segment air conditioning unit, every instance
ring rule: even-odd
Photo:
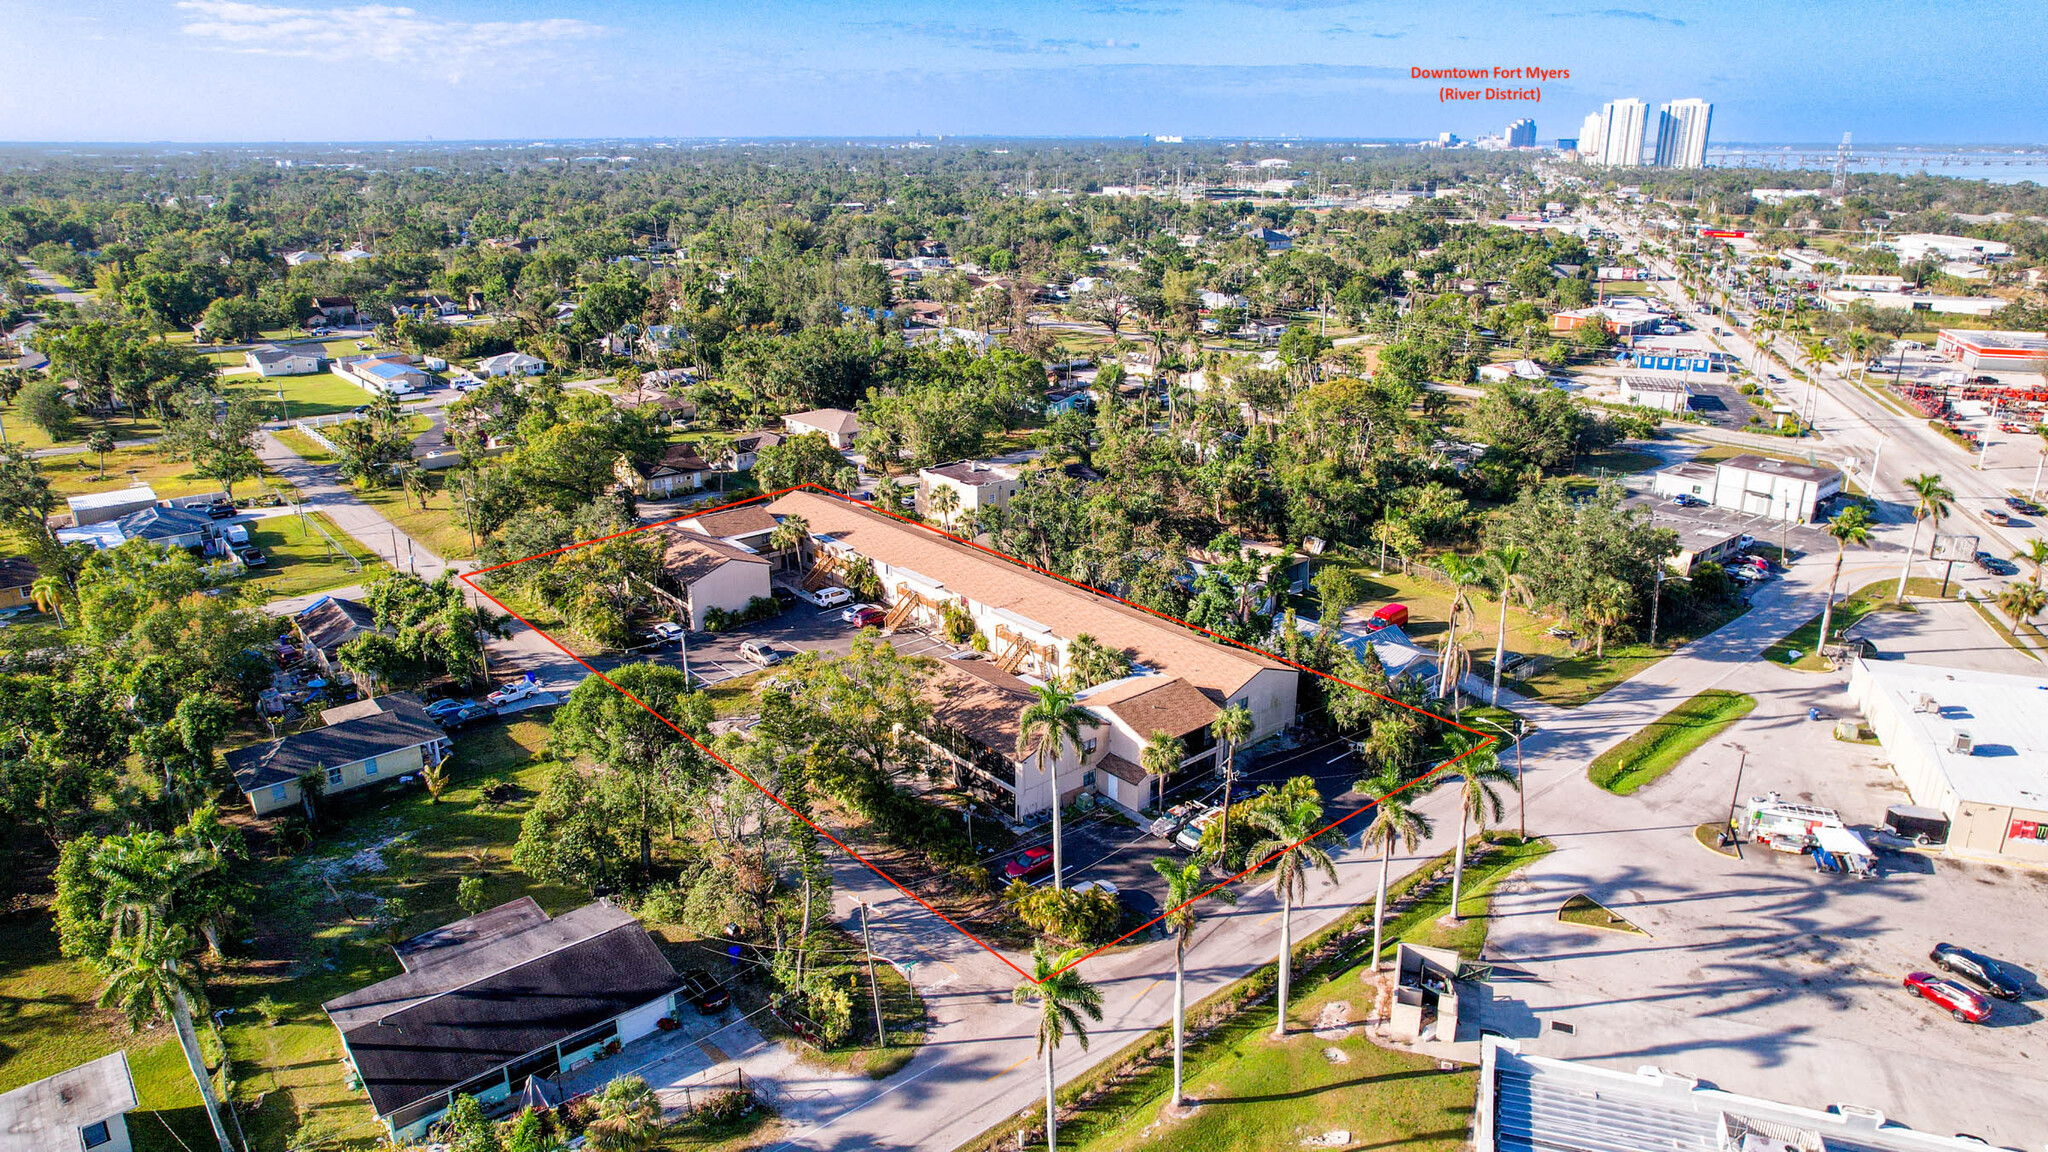
[[[1931,694],[1925,693],[1920,693],[1915,697],[1914,710],[1920,713],[1937,713],[1940,709]]]
[[[1952,753],[1960,755],[1973,755],[1973,738],[1967,730],[1957,729],[1953,732],[1949,749]]]

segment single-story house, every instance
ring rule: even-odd
[[[770,539],[778,523],[763,504],[756,502],[689,517],[676,522],[679,528],[718,540],[746,551],[766,555],[770,552]]]
[[[701,456],[696,444],[682,443],[668,446],[660,458],[649,465],[641,465],[622,454],[615,463],[615,474],[621,486],[628,488],[637,496],[650,499],[664,499],[681,492],[702,490],[706,475],[713,471],[713,466]]]
[[[427,764],[440,762],[451,750],[446,732],[428,716],[417,695],[396,692],[322,711],[325,726],[230,752],[225,759],[238,787],[259,816],[304,803],[299,780],[309,772],[322,772],[322,793],[330,795],[418,772]]]
[[[1206,290],[1200,293],[1200,301],[1202,309],[1232,308],[1242,310],[1249,307],[1249,300],[1243,295],[1210,290]]]
[[[334,255],[333,259],[340,262],[351,263],[362,260],[375,258],[373,253],[360,248],[350,248]]]
[[[395,1140],[406,1144],[421,1138],[459,1095],[469,1095],[489,1108],[524,1092],[535,1076],[546,1082],[658,1030],[679,1011],[682,981],[651,936],[633,915],[602,900],[551,918],[528,896],[395,944],[403,973],[322,1004],[375,1111]]]
[[[328,322],[343,324],[353,323],[357,316],[357,309],[352,297],[344,296],[334,297],[313,297],[310,307],[314,315]]]
[[[533,376],[546,372],[546,363],[538,358],[522,352],[503,353],[482,359],[477,363],[476,372],[487,377],[498,377],[518,375]]]
[[[189,509],[152,505],[110,521],[97,521],[85,525],[58,529],[56,535],[60,544],[88,543],[99,549],[110,549],[138,539],[165,546],[193,549],[202,548],[216,535],[215,523],[202,512]]]
[[[324,596],[292,616],[292,626],[301,646],[320,669],[331,676],[341,672],[336,656],[342,646],[359,636],[376,630],[375,615],[370,607],[358,601],[332,596]]]
[[[125,1051],[118,1051],[0,1094],[0,1152],[130,1152],[132,1145],[124,1114],[137,1108],[139,1102]]]
[[[8,611],[33,604],[32,587],[39,574],[37,566],[28,558],[20,556],[0,557],[0,611]]]
[[[754,599],[771,596],[770,564],[767,558],[718,539],[670,526],[660,529],[664,544],[662,581],[687,604],[690,630],[702,630],[707,614],[714,608],[731,614],[745,609]]]
[[[396,353],[382,353],[359,357],[345,357],[334,363],[335,374],[372,392],[380,394],[404,395],[425,389],[429,382],[427,373],[414,365],[410,357]]]
[[[283,259],[288,266],[297,267],[324,261],[326,256],[322,253],[308,250],[295,250],[284,254]]]
[[[784,429],[791,437],[815,432],[824,435],[835,449],[844,451],[852,447],[859,428],[855,413],[840,409],[819,409],[787,415],[783,418]]]
[[[1487,382],[1506,382],[1511,380],[1542,381],[1548,378],[1548,372],[1542,365],[1527,359],[1519,359],[1512,362],[1492,363],[1480,366],[1477,370],[1478,379]]]
[[[659,355],[673,351],[688,339],[688,333],[682,325],[670,324],[656,324],[647,326],[640,334],[639,344],[643,350],[652,355]]]
[[[75,526],[82,526],[117,520],[134,512],[154,506],[158,503],[158,496],[147,483],[129,487],[71,497],[66,500]]]
[[[327,358],[320,346],[281,346],[265,344],[254,347],[245,352],[245,363],[260,377],[270,377],[318,373],[326,368]]]
[[[657,413],[657,418],[663,423],[670,423],[678,419],[688,420],[696,415],[696,405],[686,397],[669,392],[659,385],[648,383],[644,378],[640,386],[620,393],[614,397],[615,406],[625,409],[653,408]]]

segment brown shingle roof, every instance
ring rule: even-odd
[[[967,737],[1002,756],[1014,757],[1020,729],[1019,717],[1037,697],[1028,684],[987,662],[941,659],[926,689],[936,722]]]
[[[679,522],[683,526],[711,537],[739,537],[774,531],[777,523],[764,504],[751,503],[726,510],[702,514]]]
[[[1179,677],[1142,676],[1111,683],[1081,696],[1079,702],[1084,707],[1113,714],[1142,738],[1158,733],[1177,738],[1199,730],[1214,720],[1220,711],[1219,706],[1198,688]]]
[[[1108,772],[1119,779],[1132,784],[1142,784],[1148,775],[1141,767],[1113,753],[1106,753],[1096,766]]]
[[[713,466],[700,455],[698,447],[691,443],[681,443],[668,446],[659,461],[645,473],[650,477],[671,474],[681,474],[710,471]]]
[[[767,560],[719,540],[671,526],[663,526],[650,530],[664,539],[663,571],[684,588],[727,563],[738,562],[766,565]]]
[[[1228,699],[1261,671],[1287,667],[1272,659],[1215,643],[1186,628],[979,549],[950,541],[927,529],[908,524],[846,500],[806,490],[787,493],[768,505],[775,515],[803,515],[814,537],[828,535],[859,554],[942,581],[948,591],[987,606],[1005,609],[1045,625],[1063,639],[1087,632],[1111,647],[1130,649],[1137,663]]]

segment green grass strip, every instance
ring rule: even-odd
[[[1755,708],[1754,697],[1721,689],[1709,689],[1696,695],[1594,759],[1587,770],[1591,781],[1616,795],[1628,795],[1665,774],[1683,758]]]

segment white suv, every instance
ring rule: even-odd
[[[852,593],[846,588],[835,586],[829,586],[820,590],[816,596],[816,602],[820,607],[828,609],[851,603],[854,598]]]

